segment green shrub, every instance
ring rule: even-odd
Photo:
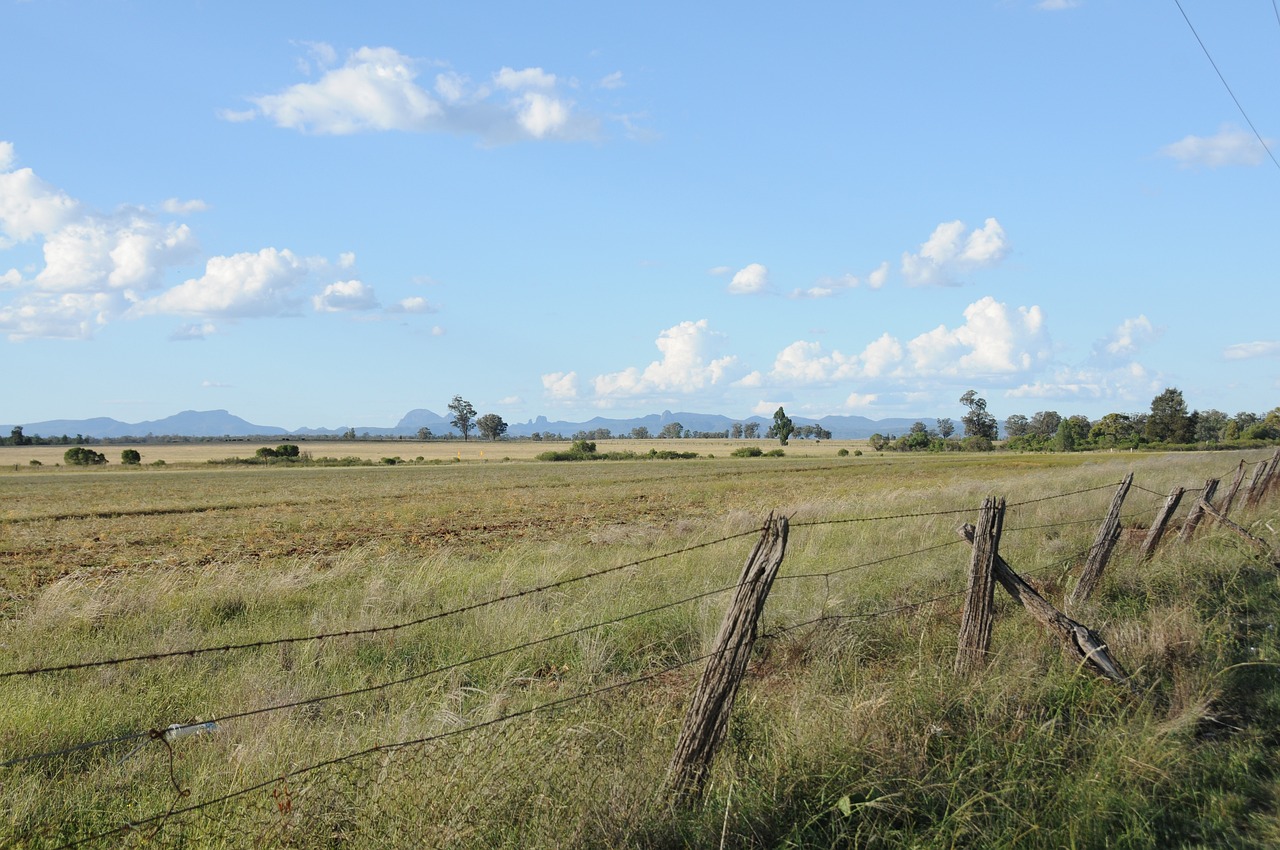
[[[758,447],[752,446],[745,446],[736,449],[731,452],[731,456],[739,458],[755,457],[759,457],[764,454],[763,450]]]
[[[108,462],[105,455],[82,446],[76,446],[67,450],[64,454],[64,460],[69,465],[83,466],[92,465],[103,465]]]
[[[837,455],[839,457],[846,457],[850,454],[847,448],[842,448],[838,450]]]
[[[863,455],[863,452],[859,449],[854,451],[854,455],[855,457],[859,457]]]
[[[141,463],[141,454],[135,449],[124,449],[121,454],[121,463],[127,465],[137,465]]]
[[[785,456],[784,449],[778,448],[765,453],[763,456],[768,457],[781,457]]]

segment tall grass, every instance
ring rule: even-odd
[[[1188,547],[1169,541],[1149,563],[1122,546],[1093,601],[1073,615],[1101,633],[1133,675],[1136,697],[1074,668],[1009,600],[1001,601],[988,671],[965,680],[951,674],[967,551],[953,530],[991,493],[1010,499],[1002,555],[1055,601],[1067,592],[1119,478],[1137,472],[1125,524],[1148,523],[1167,489],[1230,471],[1233,456],[1184,454],[1077,458],[796,460],[550,465],[327,470],[221,470],[102,475],[44,477],[36,488],[0,477],[7,503],[5,669],[383,627],[506,596],[506,600],[397,630],[0,680],[0,760],[360,689],[370,691],[223,721],[215,732],[165,743],[143,737],[0,768],[5,800],[0,844],[53,847],[261,785],[256,789],[98,841],[201,847],[1009,846],[1052,847],[1273,846],[1278,839],[1275,731],[1280,712],[1276,627],[1280,596],[1275,569],[1236,538],[1209,527]],[[771,508],[793,515],[790,549],[761,624],[762,638],[702,803],[674,811],[659,793],[686,703],[726,602],[753,539],[748,534]],[[1274,502],[1243,518],[1271,540]],[[599,577],[524,592],[603,570]]]

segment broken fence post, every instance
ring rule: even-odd
[[[1064,652],[1076,662],[1088,667],[1096,673],[1132,689],[1125,671],[1111,655],[1108,647],[1096,633],[1056,609],[1022,578],[997,553],[994,565],[994,577],[1008,593],[1027,610],[1042,627],[1060,641]],[[967,540],[974,541],[974,527],[966,524],[957,530]]]
[[[1108,514],[1099,530],[1089,551],[1086,563],[1068,602],[1068,607],[1073,607],[1086,601],[1091,596],[1097,585],[1120,536],[1121,530],[1119,515],[1123,504],[1134,478],[1131,471],[1122,481],[1113,497]]]
[[[1139,556],[1141,560],[1149,559],[1158,545],[1163,534],[1185,491],[1182,486],[1175,486],[1157,515],[1141,546]]]
[[[788,535],[788,520],[770,513],[761,537],[748,558],[732,600],[723,620],[710,657],[686,714],[681,734],[668,770],[668,788],[675,801],[684,803],[700,796],[716,750],[723,739],[740,682],[746,670],[756,633],[756,627],[769,591],[783,559]]]
[[[994,566],[996,562],[1005,509],[1005,501],[988,497],[982,506],[971,556],[965,604],[960,626],[958,647],[954,670],[959,675],[965,675],[983,666],[990,646],[994,609]]]
[[[1178,540],[1183,543],[1189,543],[1206,513],[1203,506],[1211,503],[1220,482],[1218,478],[1211,478],[1206,481],[1200,499],[1194,504],[1185,521]]]

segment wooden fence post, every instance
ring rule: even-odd
[[[1132,484],[1134,474],[1130,472],[1122,481],[1112,500],[1108,514],[1099,530],[1091,547],[1084,567],[1068,602],[1068,607],[1073,607],[1086,601],[1095,589],[1107,564],[1120,535],[1121,529],[1119,516],[1123,503]]]
[[[789,526],[787,518],[770,513],[760,538],[747,561],[715,642],[715,649],[709,659],[686,715],[680,737],[668,771],[668,790],[677,802],[684,803],[700,796],[716,750],[723,739],[739,685],[746,670],[756,633],[756,626],[768,594],[784,556]]]
[[[1257,498],[1258,503],[1266,496],[1269,491],[1275,487],[1278,479],[1277,470],[1280,465],[1280,449],[1277,449],[1270,462],[1261,485],[1261,490]]]
[[[1157,515],[1148,533],[1141,546],[1139,556],[1141,560],[1149,559],[1158,545],[1163,534],[1185,491],[1182,486],[1175,486]]]
[[[1064,653],[1080,664],[1090,667],[1093,671],[1127,687],[1131,687],[1124,670],[1111,655],[1107,646],[1096,633],[1056,609],[1028,584],[997,553],[994,564],[994,576],[1003,588],[1031,614],[1047,632],[1053,635],[1061,642]],[[971,543],[974,539],[974,527],[966,524],[957,531]]]
[[[1262,483],[1270,466],[1271,459],[1264,459],[1255,465],[1254,472],[1245,496],[1245,508],[1253,507],[1261,497],[1262,493]]]
[[[1267,555],[1272,566],[1280,570],[1280,556],[1273,550],[1268,542],[1252,534],[1246,529],[1229,519],[1210,504],[1204,502],[1204,511],[1215,518],[1218,523],[1231,530],[1263,550]]]
[[[960,626],[958,650],[953,670],[959,675],[965,675],[984,665],[990,645],[994,608],[994,570],[1005,509],[1005,501],[987,497],[982,507],[971,556],[965,604]]]
[[[1222,516],[1228,515],[1242,483],[1246,470],[1246,462],[1242,459],[1239,463],[1235,476],[1224,498],[1220,511]]]
[[[1206,512],[1203,506],[1211,503],[1220,482],[1218,478],[1211,478],[1206,481],[1200,499],[1194,504],[1185,521],[1178,539],[1183,543],[1189,543]]]

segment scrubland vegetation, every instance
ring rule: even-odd
[[[1196,487],[1266,453],[1009,455],[927,454],[793,456],[764,461],[696,458],[675,463],[425,463],[394,468],[182,465],[156,469],[23,470],[0,474],[3,673],[70,663],[264,642],[264,646],[0,678],[1,846],[54,847],[91,839],[88,846],[647,847],[1266,847],[1280,844],[1278,574],[1263,552],[1213,525],[1185,546],[1170,537],[1151,562],[1137,561],[1134,541],[1173,485]],[[1072,615],[1102,634],[1132,677],[1132,693],[1075,668],[1009,599],[1001,598],[986,672],[963,680],[951,672],[969,551],[953,530],[990,494],[1009,499],[1001,555],[1057,604],[1070,589],[1117,482],[1133,470],[1136,484],[1123,510],[1127,532],[1095,598]],[[759,523],[773,509],[793,517],[787,556],[766,608],[756,653],[703,799],[674,809],[660,792],[687,702]],[[1276,547],[1277,496],[1231,516]],[[217,730],[168,741],[150,739],[148,730],[213,720]]]

